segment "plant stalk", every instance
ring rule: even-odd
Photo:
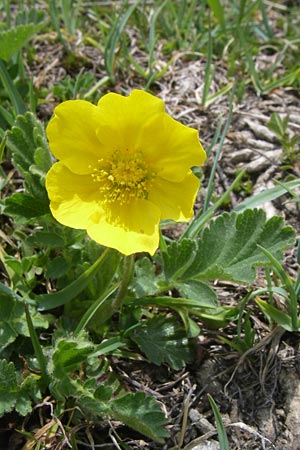
[[[125,256],[124,260],[124,264],[123,277],[118,291],[117,294],[112,303],[112,308],[113,312],[119,311],[121,306],[122,301],[126,294],[128,286],[131,281],[133,275],[134,263],[134,255],[128,255],[130,256]]]

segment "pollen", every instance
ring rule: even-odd
[[[103,197],[104,202],[108,203],[117,201],[122,205],[133,199],[138,198],[146,199],[150,190],[155,173],[145,161],[141,152],[129,152],[127,149],[122,151],[116,150],[111,157],[105,160],[99,159],[97,166],[93,169],[92,178],[98,184],[100,193]]]

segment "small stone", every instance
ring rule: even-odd
[[[191,450],[220,450],[220,446],[218,442],[214,440],[207,440],[191,448]]]
[[[215,429],[213,425],[208,421],[206,417],[197,410],[195,409],[190,409],[189,413],[189,417],[191,421],[196,427],[196,428],[200,429],[203,434],[204,434]]]
[[[245,167],[248,172],[251,173],[255,173],[260,172],[267,169],[274,164],[274,165],[280,162],[280,159],[282,152],[279,148],[278,150],[270,151],[266,152],[266,156],[261,156],[253,160],[249,163]]]
[[[279,142],[278,141],[277,136],[266,127],[256,122],[246,119],[245,121],[248,126],[257,138],[260,139],[273,143]]]

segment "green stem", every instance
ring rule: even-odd
[[[125,256],[124,260],[124,264],[123,277],[117,294],[115,298],[112,303],[112,310],[115,312],[120,310],[121,305],[122,301],[126,294],[128,286],[131,280],[133,275],[134,263],[134,256],[132,255],[128,255],[130,256]]]
[[[120,285],[120,283],[117,283],[112,286],[111,286],[93,303],[83,316],[81,320],[75,330],[74,333],[75,336],[78,336],[80,333],[86,326],[98,310],[104,304],[107,299]]]
[[[94,263],[92,266],[91,266],[74,281],[61,290],[53,293],[47,294],[42,294],[37,296],[36,299],[39,306],[39,310],[47,310],[55,308],[64,305],[70,301],[78,295],[84,289],[99,270],[108,256],[111,250],[110,248],[106,248],[100,256]]]
[[[44,388],[48,385],[49,379],[47,371],[47,362],[45,357],[41,346],[36,332],[31,318],[28,305],[25,302],[25,311],[28,328],[35,354],[39,364],[42,375],[42,379],[41,380],[43,388]]]

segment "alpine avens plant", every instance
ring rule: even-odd
[[[260,205],[288,194],[295,203],[299,202],[299,176],[238,202],[231,210],[230,195],[239,188],[245,172],[241,169],[220,195],[216,190],[219,164],[225,142],[235,121],[235,105],[248,89],[266,94],[288,86],[295,90],[299,83],[299,66],[293,62],[299,37],[296,14],[288,38],[277,39],[272,29],[277,15],[268,20],[267,10],[274,6],[260,2],[171,2],[89,2],[89,7],[79,1],[50,2],[46,17],[38,8],[24,9],[7,0],[0,9],[5,19],[0,35],[0,156],[4,163],[0,170],[1,211],[0,250],[1,271],[0,290],[0,417],[9,428],[17,422],[17,432],[28,440],[23,449],[53,448],[110,447],[130,449],[131,442],[113,428],[132,429],[142,444],[151,441],[150,448],[183,448],[189,412],[189,400],[184,407],[181,432],[169,441],[171,413],[163,407],[164,396],[126,380],[116,365],[141,362],[178,371],[195,362],[195,339],[212,329],[218,341],[245,357],[260,337],[252,317],[253,310],[259,314],[266,330],[292,333],[300,330],[300,245],[294,272],[288,272],[284,259],[286,250],[294,246],[297,232],[279,216],[267,217]],[[197,126],[175,110],[176,101],[165,106],[166,91],[160,88],[176,62],[184,67],[196,59],[203,71],[199,83],[203,85],[187,109],[201,116],[230,92],[228,114],[215,114],[216,131],[204,139]],[[28,45],[37,37],[37,51],[53,37],[54,55],[61,54],[66,76],[53,84],[56,59],[37,77],[29,72],[36,63],[33,48]],[[285,150],[284,160],[298,165],[298,140],[289,133],[289,117],[282,118],[275,112],[267,124]],[[208,396],[221,448],[228,449],[230,440],[215,400]],[[103,58],[101,70],[91,70],[82,51],[76,52],[78,41],[100,52]],[[265,49],[273,61],[269,70],[261,71],[253,61]],[[232,300],[225,303],[217,293],[221,283],[231,286]],[[99,443],[94,440],[93,431],[98,426],[107,433]],[[185,83],[174,81],[179,96],[185,97]],[[220,69],[225,82],[212,90]],[[44,413],[44,424],[36,433],[32,431]],[[90,25],[101,34],[100,38],[88,34]],[[43,85],[49,69],[52,79]]]

